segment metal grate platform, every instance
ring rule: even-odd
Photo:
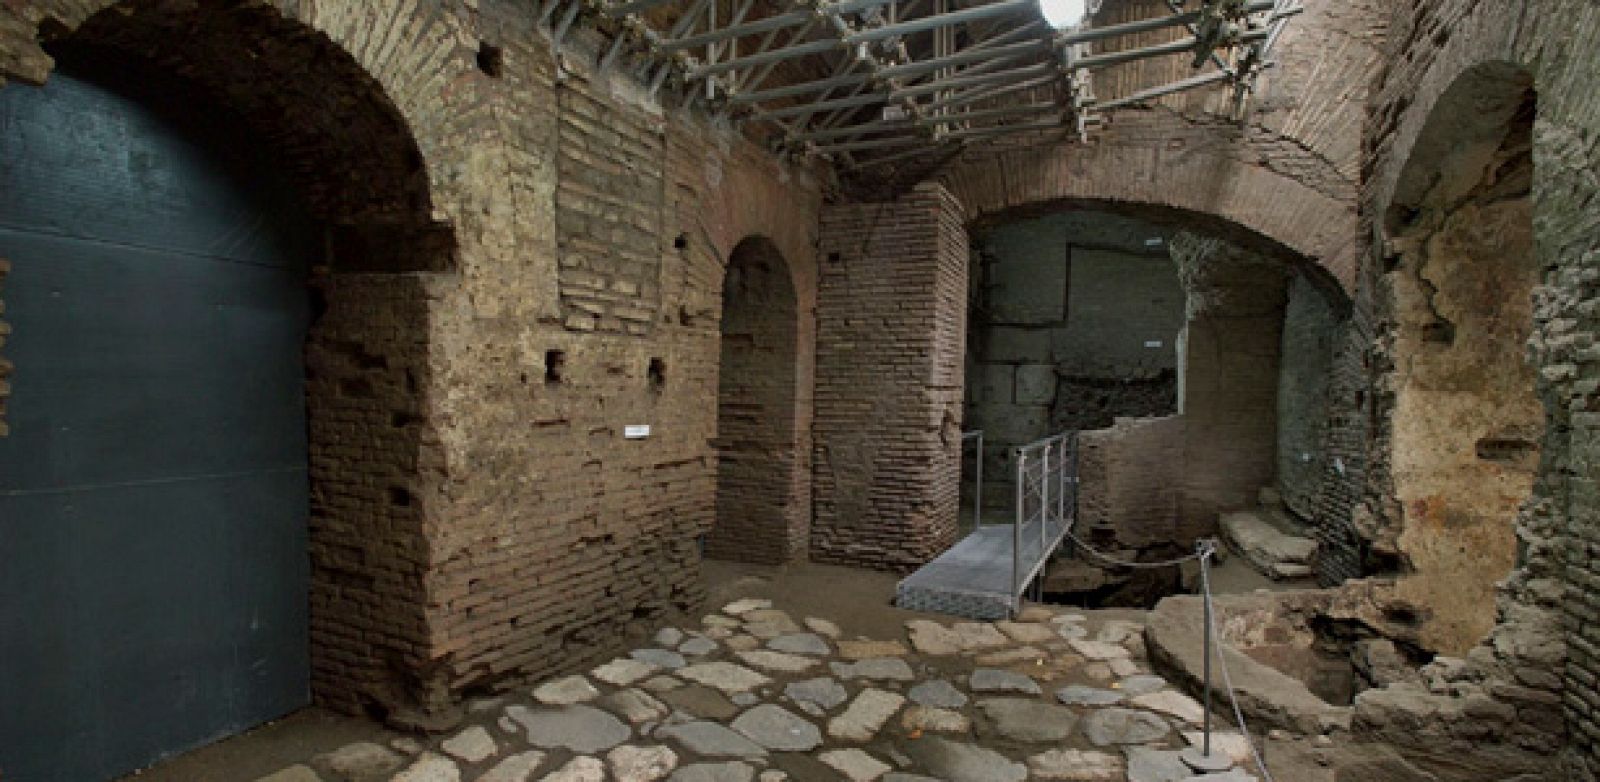
[[[1012,584],[1014,524],[981,526],[934,560],[897,584],[896,604],[904,609],[947,614],[985,621],[1009,617],[1023,588],[1039,573],[1046,559],[1062,542],[1069,526],[1055,519],[1027,523],[1023,528],[1020,564],[1021,584]]]

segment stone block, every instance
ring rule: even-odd
[[[1027,364],[1016,367],[1015,374],[1014,401],[1020,404],[1050,405],[1055,400],[1057,380],[1055,368],[1053,364]]]

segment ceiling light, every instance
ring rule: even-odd
[[[1084,21],[1088,11],[1088,0],[1038,0],[1039,7],[1045,20],[1055,29],[1065,29],[1078,26]]]

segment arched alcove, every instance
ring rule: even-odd
[[[780,563],[805,558],[810,525],[800,495],[808,490],[801,467],[796,426],[798,324],[796,294],[789,267],[771,240],[757,236],[744,239],[733,250],[726,269],[723,285],[716,449],[718,453],[716,520],[706,539],[706,554],[714,558],[769,563]]]
[[[6,672],[30,682],[33,706],[7,710],[25,723],[0,730],[8,772],[99,778],[255,725],[315,699],[334,708],[395,713],[427,700],[423,522],[442,466],[427,418],[429,316],[421,273],[454,268],[454,240],[448,227],[435,221],[421,154],[402,117],[378,84],[338,45],[269,5],[138,2],[113,4],[71,29],[50,21],[39,32],[46,51],[71,68],[38,86],[7,85],[0,95],[5,112],[4,255],[13,267],[4,296],[12,323],[11,436],[0,440],[4,461],[36,465],[28,486],[7,485],[7,550],[34,549],[34,570],[8,568],[3,589],[21,606],[67,605],[49,622],[6,616]]]
[[[1390,534],[1397,561],[1399,597],[1424,608],[1417,630],[1419,644],[1433,652],[1461,656],[1485,638],[1496,622],[1496,585],[1518,565],[1517,516],[1535,490],[1547,414],[1537,392],[1537,370],[1527,361],[1527,343],[1534,329],[1533,290],[1539,275],[1534,253],[1532,132],[1535,102],[1530,75],[1512,64],[1490,63],[1468,70],[1440,97],[1403,171],[1384,219],[1398,251],[1384,277],[1393,310],[1392,342],[1388,346],[1394,373],[1388,456],[1390,490],[1397,518]]]

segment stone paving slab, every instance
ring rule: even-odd
[[[273,782],[797,782],[838,778],[852,782],[1020,782],[1029,779],[1075,782],[1190,782],[1177,753],[1192,741],[1202,706],[1151,673],[1138,624],[1033,607],[1017,620],[994,623],[913,620],[884,638],[843,638],[837,624],[817,616],[798,621],[765,600],[737,600],[691,627],[663,627],[643,646],[589,670],[469,704],[466,724],[436,737],[395,740],[387,746],[361,741],[286,767],[267,779]],[[1198,782],[1241,782],[1255,778],[1242,767],[1247,748],[1238,733],[1218,733],[1218,750],[1240,765],[1232,775],[1209,775]]]

